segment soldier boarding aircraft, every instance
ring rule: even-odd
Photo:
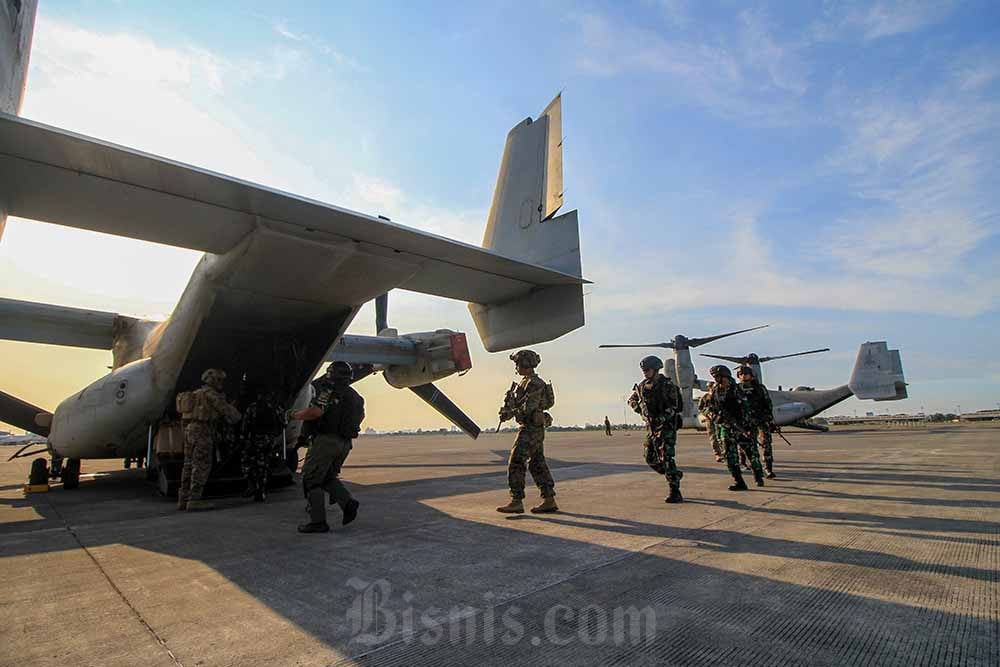
[[[323,363],[338,357],[365,363],[364,373],[380,370],[392,386],[409,388],[474,437],[479,429],[430,383],[471,367],[465,335],[447,330],[399,336],[385,324],[386,299],[379,299],[379,336],[343,335],[362,305],[397,288],[466,301],[485,349],[492,352],[551,340],[584,325],[583,286],[576,210],[556,216],[562,204],[561,98],[557,96],[537,119],[520,121],[507,136],[482,247],[476,247],[369,216],[19,118],[36,6],[35,0],[0,0],[0,219],[8,215],[205,251],[170,317],[162,321],[6,299],[0,302],[0,338],[112,350],[112,372],[64,400],[51,414],[8,395],[0,396],[0,420],[46,435],[53,459],[64,459],[63,486],[76,486],[81,459],[146,457],[152,467],[158,466],[159,424],[173,418],[176,393],[198,387],[203,370],[213,366],[227,371],[227,394],[235,397],[241,378],[251,378],[256,391],[272,393],[280,406],[307,402],[311,383]]]
[[[863,343],[859,350],[854,369],[848,383],[832,389],[818,390],[801,387],[791,391],[769,390],[773,406],[774,421],[779,426],[788,425],[811,430],[827,430],[805,421],[851,396],[878,401],[899,400],[907,397],[906,383],[898,350],[889,350],[885,341]],[[706,338],[688,338],[678,334],[670,342],[634,345],[601,345],[600,348],[634,347],[656,347],[674,350],[675,357],[665,361],[664,373],[679,386],[684,400],[683,413],[683,428],[705,429],[693,399],[693,390],[708,391],[708,382],[697,377],[689,349],[725,337],[765,327],[761,326]],[[743,358],[718,357],[741,363]],[[799,353],[807,354],[821,350]]]

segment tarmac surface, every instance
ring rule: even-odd
[[[264,504],[224,498],[215,512],[179,513],[136,470],[122,471],[120,461],[85,461],[80,489],[22,496],[29,461],[0,464],[0,665],[383,665],[509,664],[1000,665],[1000,428],[983,425],[792,433],[793,448],[775,441],[778,479],[744,493],[728,492],[729,475],[712,457],[704,434],[683,433],[677,446],[686,503],[665,505],[666,483],[641,462],[641,433],[550,433],[546,445],[562,511],[553,515],[504,516],[493,509],[506,501],[505,458],[512,436],[361,437],[342,475],[362,505],[357,522],[341,528],[338,508],[330,508],[331,535],[298,535],[295,528],[306,516],[299,486],[273,492]]]

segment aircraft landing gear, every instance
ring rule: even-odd
[[[66,459],[61,475],[64,489],[69,490],[76,489],[79,485],[80,469],[81,463],[80,459],[72,459]]]
[[[50,479],[60,479],[63,473],[63,465],[64,459],[61,457],[52,456],[49,468],[49,475]]]

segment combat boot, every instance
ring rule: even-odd
[[[537,514],[542,513],[548,513],[557,512],[559,509],[553,496],[542,497],[542,501],[539,505],[532,507],[530,511]]]
[[[675,488],[671,488],[668,496],[665,500],[665,503],[671,504],[683,502],[683,498],[680,491],[679,486]]]
[[[177,511],[186,511],[188,506],[188,499],[178,498],[177,505]]]
[[[772,467],[768,466],[766,469],[766,478],[769,479],[775,479],[776,477],[775,473],[773,471]]]
[[[501,513],[520,514],[524,512],[523,500],[512,498],[507,505],[495,508],[497,509],[495,510]]]
[[[734,474],[735,483],[727,488],[731,491],[742,491],[749,490],[743,478],[741,473]]]
[[[215,506],[211,502],[201,499],[189,499],[186,504],[186,511],[206,511],[215,509]]]
[[[298,526],[298,532],[303,533],[326,533],[330,531],[329,525],[325,521],[317,523],[311,522],[300,524]]]
[[[765,485],[763,476],[762,472],[758,471],[754,471],[754,477],[755,485],[759,487],[763,487]]]
[[[360,503],[353,498],[347,502],[343,509],[342,525],[346,525],[354,521],[357,516]]]

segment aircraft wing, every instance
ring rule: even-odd
[[[579,290],[587,281],[573,274],[513,259],[501,253],[451,240],[381,219],[283,192],[13,116],[0,113],[0,199],[10,215],[212,253],[221,254],[233,248],[259,224],[321,242],[355,241],[380,248],[420,267],[400,288],[481,304],[502,304],[548,288]]]
[[[113,348],[115,320],[120,316],[112,313],[0,298],[0,339],[108,350]]]

